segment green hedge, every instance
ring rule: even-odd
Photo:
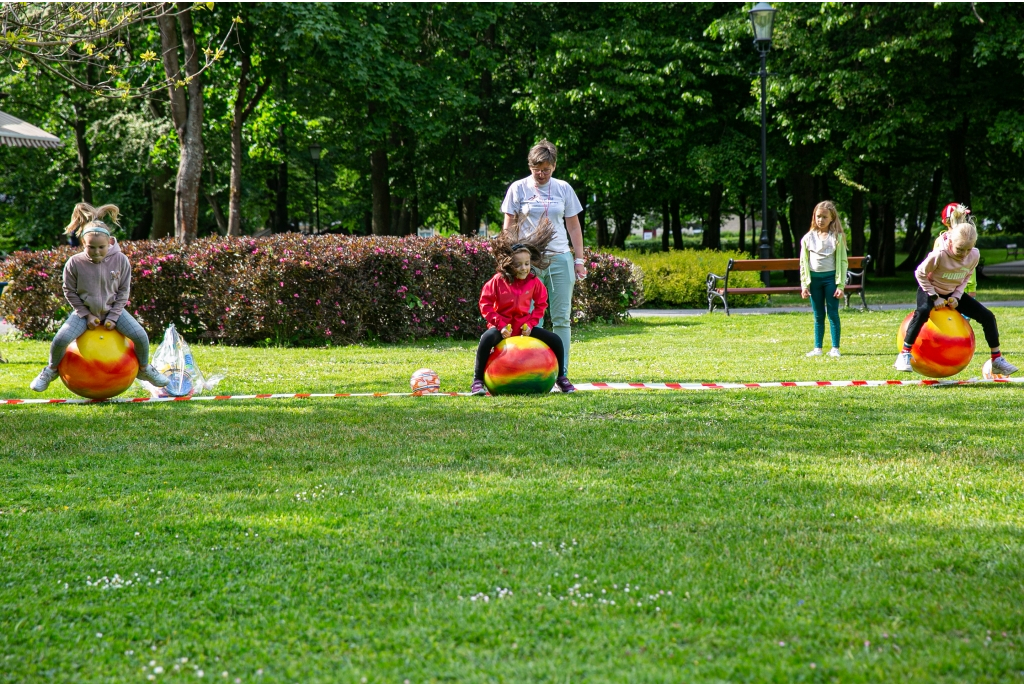
[[[654,307],[707,307],[707,275],[712,272],[723,276],[729,259],[749,259],[749,253],[685,249],[677,251],[649,253],[643,254],[631,251],[616,251],[617,256],[629,259],[643,273],[643,292],[645,304]],[[759,274],[755,272],[735,272],[730,275],[730,286],[743,287],[756,287],[760,285]],[[764,303],[764,296],[729,296],[730,307]]]

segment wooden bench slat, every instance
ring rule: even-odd
[[[789,258],[791,259],[743,260],[734,260],[731,269],[733,271],[792,271],[799,270],[799,259]],[[860,269],[863,265],[864,257],[850,257],[848,265],[850,269]]]
[[[801,287],[797,286],[775,286],[777,287],[745,288],[729,288],[729,294],[770,294],[797,293],[801,293]],[[844,287],[844,292],[860,290],[863,287],[859,285],[848,285]],[[725,294],[725,288],[717,288],[716,290],[721,294]]]

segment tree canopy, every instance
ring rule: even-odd
[[[634,216],[663,216],[666,223],[690,222],[704,227],[704,247],[718,248],[723,214],[755,215],[760,207],[758,64],[744,4],[713,3],[503,4],[300,3],[6,4],[0,17],[8,38],[0,38],[0,108],[60,135],[67,145],[59,151],[0,148],[0,250],[53,245],[75,201],[117,202],[125,210],[125,238],[302,231],[313,222],[314,172],[319,180],[321,228],[335,233],[404,235],[426,225],[473,234],[481,222],[500,222],[500,201],[509,182],[526,175],[526,152],[544,136],[560,148],[557,175],[573,184],[585,205],[584,228],[592,243],[623,245]],[[814,203],[832,198],[849,220],[855,251],[873,253],[882,274],[897,269],[896,252],[915,254],[927,248],[940,206],[953,199],[971,205],[984,230],[1024,233],[1024,17],[1016,3],[961,4],[821,3],[781,5],[768,64],[769,205],[778,212],[784,253],[789,252],[808,228]],[[308,150],[312,143],[324,150],[316,168]]]

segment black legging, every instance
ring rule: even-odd
[[[973,297],[965,294],[959,300],[957,311],[977,321],[982,325],[986,341],[990,348],[999,348],[999,342],[998,331],[995,316],[985,307]],[[928,320],[932,309],[932,302],[930,296],[919,286],[917,294],[917,308],[907,330],[905,341],[905,345],[913,345],[921,329]]]
[[[481,337],[477,352],[474,373],[474,380],[483,380],[487,361],[493,348],[502,340],[501,329],[497,328],[489,328]],[[555,334],[539,327],[533,327],[531,331],[530,336],[543,342],[550,347],[559,363],[559,377],[565,376],[564,359],[564,349],[561,339]]]

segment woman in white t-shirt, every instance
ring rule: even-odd
[[[529,152],[528,161],[531,175],[516,181],[509,187],[501,207],[505,214],[504,227],[509,227],[516,215],[522,213],[527,217],[526,226],[536,228],[544,218],[550,219],[555,229],[555,236],[549,244],[546,253],[551,259],[548,268],[537,272],[548,292],[549,302],[550,329],[563,341],[565,369],[569,364],[572,296],[575,282],[586,278],[583,238],[579,215],[584,209],[569,183],[551,177],[556,167],[557,151],[554,145],[545,139],[536,144]]]

